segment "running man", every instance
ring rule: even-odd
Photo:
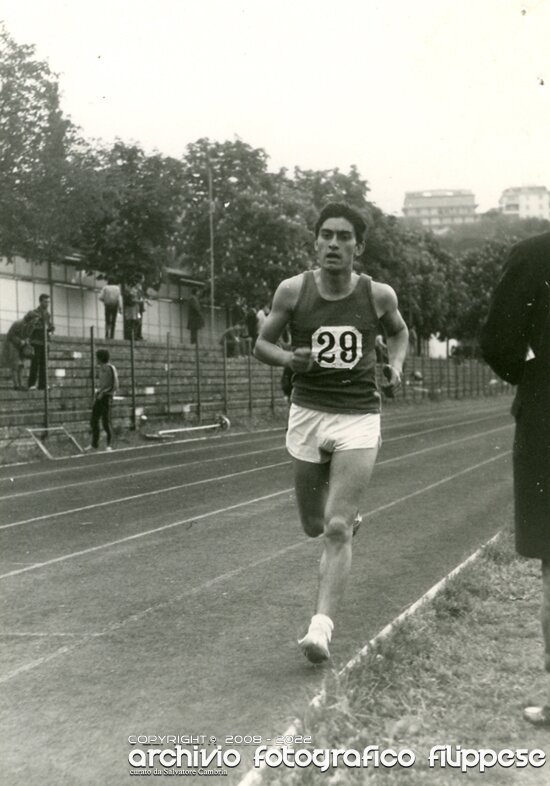
[[[255,349],[256,357],[267,364],[289,368],[293,373],[293,387],[286,445],[293,459],[296,499],[303,529],[310,538],[324,534],[316,609],[306,634],[299,643],[306,657],[315,664],[327,660],[336,611],[343,594],[351,566],[352,540],[367,485],[373,470],[380,442],[380,398],[375,379],[375,340],[381,325],[387,338],[389,363],[385,371],[390,393],[399,387],[408,344],[408,330],[398,308],[395,292],[389,285],[375,282],[368,276],[354,272],[354,262],[364,250],[365,222],[359,213],[345,204],[331,203],[323,207],[315,227],[317,268],[284,280],[275,293],[272,308],[261,330]],[[287,324],[292,335],[292,349],[286,350],[276,344]]]

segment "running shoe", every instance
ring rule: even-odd
[[[525,708],[523,714],[524,719],[533,725],[539,727],[550,727],[550,705],[546,705],[544,706],[530,706]]]
[[[297,642],[305,656],[312,664],[319,664],[327,661],[330,657],[328,646],[329,640],[325,632],[319,629],[311,632],[311,628],[305,636]]]
[[[330,655],[328,646],[330,642],[333,628],[332,620],[327,616],[323,614],[317,614],[312,617],[307,634],[303,638],[297,641],[307,659],[312,663],[317,664],[321,663],[329,659]]]

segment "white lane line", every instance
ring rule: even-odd
[[[224,582],[267,562],[277,559],[293,550],[316,543],[317,539],[305,539],[290,545],[256,561],[210,579],[199,586],[188,589],[181,595],[154,605],[132,615],[124,620],[111,624],[100,635],[104,636],[108,633],[120,629],[131,622],[139,621],[145,616],[162,608],[171,606],[191,594],[197,594],[219,583]],[[212,516],[269,499],[289,492],[289,488],[269,495],[240,503],[236,505],[179,522],[96,547],[37,564],[27,569],[4,574],[0,579],[47,566],[102,549],[152,534],[194,521]],[[448,482],[498,460],[512,452],[507,452],[475,464],[425,487],[377,508],[367,513],[364,518],[371,518],[379,513]],[[76,649],[86,643],[85,637],[72,645],[66,645],[45,656],[21,666],[0,678],[1,685],[22,674],[26,673]]]
[[[384,443],[397,441],[418,436],[422,436],[439,431],[475,424],[494,419],[496,417],[501,417],[501,415],[491,415],[464,421],[455,422],[430,428],[422,431],[410,432],[409,433],[383,439]]]
[[[179,490],[211,482],[219,482],[234,477],[291,464],[290,459],[273,464],[244,470],[237,472],[163,488],[115,499],[66,510],[0,525],[0,530],[9,529],[14,527],[84,511],[135,500],[150,496]],[[439,449],[448,447],[489,435],[493,433],[511,428],[513,424],[507,424],[493,429],[424,448],[404,454],[400,456],[378,462],[376,466],[380,467],[390,463],[407,459]]]
[[[259,502],[292,492],[294,488],[289,488],[239,503],[224,508],[198,515],[182,520],[144,531],[112,541],[58,557],[22,568],[17,569],[4,574],[0,574],[0,580],[6,578],[26,573],[87,554],[139,539],[180,526],[204,519]],[[400,503],[413,498],[436,488],[450,481],[481,467],[498,460],[512,452],[506,451],[453,474],[407,494],[366,513],[363,518],[369,518]]]
[[[0,575],[0,579],[15,576],[81,556],[99,551],[164,531],[225,513],[287,493],[293,489],[285,489],[270,494],[248,500],[226,507],[193,516],[186,519],[164,525],[128,536],[74,552],[39,563],[5,573]]]
[[[238,458],[246,458],[250,456],[259,455],[285,449],[284,444],[279,444],[274,447],[223,456],[218,456],[197,461],[185,462],[161,466],[119,475],[111,475],[90,479],[75,481],[66,484],[39,489],[32,489],[27,491],[4,495],[0,496],[0,501],[69,489],[85,485],[91,485],[108,481],[125,480],[129,480],[144,475],[150,475],[171,470],[193,467],[224,460],[231,461]]]
[[[103,636],[103,632],[95,633],[82,633],[60,632],[21,632],[4,630],[0,632],[0,639],[19,638],[67,638],[78,639],[95,638]]]
[[[359,665],[361,660],[366,656],[370,648],[387,638],[393,632],[395,628],[427,602],[435,597],[447,584],[453,577],[457,575],[467,566],[480,557],[484,549],[489,545],[497,541],[502,532],[498,532],[484,544],[437,583],[387,625],[377,634],[352,658],[336,673],[340,677]],[[261,783],[263,774],[267,766],[264,759],[258,768],[249,769],[235,786],[257,786]],[[296,737],[302,725],[300,720],[296,719],[280,736],[285,737]],[[326,697],[324,686],[310,701],[308,706],[319,707],[324,701]],[[269,750],[276,750],[275,746],[269,746]]]
[[[172,596],[169,601],[164,601],[153,605],[131,615],[125,619],[109,624],[100,634],[90,634],[90,638],[107,635],[116,632],[131,623],[139,621],[149,614],[156,613],[163,608],[168,607],[189,597],[203,592],[211,587],[235,577],[244,571],[248,571],[258,567],[274,558],[280,557],[291,551],[313,542],[308,540],[294,543],[280,550],[274,555],[269,555],[246,565],[232,570],[214,577],[199,586],[191,588],[176,596]],[[51,653],[21,666],[12,671],[0,677],[0,684],[6,683],[15,677],[39,667],[63,655],[73,651],[88,642],[83,638],[71,645],[64,645]]]
[[[8,529],[13,527],[36,522],[93,509],[104,507],[109,505],[118,504],[164,493],[167,493],[191,487],[213,482],[219,482],[247,474],[275,468],[290,464],[287,458],[285,461],[279,462],[273,464],[265,465],[227,474],[213,478],[207,478],[167,487],[156,489],[150,491],[118,498],[62,511],[50,514],[46,514],[28,519],[1,525],[0,530]]]
[[[152,444],[122,448],[118,448],[107,458],[106,454],[101,451],[101,457],[96,461],[88,461],[72,466],[58,466],[46,470],[17,474],[12,477],[0,477],[0,482],[12,482],[21,479],[46,477],[66,473],[68,470],[72,472],[84,471],[105,466],[105,460],[108,460],[108,466],[123,465],[131,463],[135,465],[136,457],[132,455],[128,458],[115,458],[121,453],[126,453],[132,451],[151,450],[155,449],[159,452],[151,456],[138,457],[138,460],[147,461],[156,458],[161,459],[180,452],[168,449],[176,446],[181,447],[197,441],[202,442],[208,440],[209,444],[197,446],[186,451],[186,455],[203,451],[211,448],[219,449],[221,443],[229,447],[244,445],[263,441],[259,439],[253,439],[254,435],[271,432],[275,439],[276,433],[286,430],[282,427],[277,428],[265,429],[253,432],[242,432],[223,437],[207,437],[192,439],[171,441],[163,446],[164,450],[157,444]],[[76,458],[94,458],[94,456],[80,454],[71,458],[64,459],[68,462]],[[250,437],[237,441],[229,441],[240,436]],[[10,465],[0,465],[0,472]],[[26,464],[36,464],[36,462],[27,462]]]
[[[234,434],[223,436],[198,437],[193,439],[179,440],[165,444],[163,453],[161,446],[152,444],[122,448],[117,449],[115,454],[157,449],[158,452],[152,456],[143,456],[145,461],[155,458],[163,459],[176,452],[169,449],[175,446],[179,447],[197,442],[210,442],[186,451],[186,455],[199,452],[212,448],[218,449],[219,445],[213,443],[223,441],[226,446],[253,444],[261,440],[254,439],[255,435],[270,433],[275,436],[278,432],[284,432],[286,427],[278,427],[249,432],[238,432]],[[43,471],[23,473],[13,477],[0,477],[0,483],[11,483],[20,479],[48,477],[52,475],[65,474],[68,469],[72,472],[87,471],[91,468],[104,466],[103,460],[93,461],[78,464],[80,465],[57,467]],[[419,417],[405,422],[394,422],[401,418],[410,417],[410,412],[393,415],[386,415],[383,421],[384,428],[389,430],[395,427],[401,428],[419,424],[424,421],[431,422],[438,419],[456,415],[460,417],[462,413],[451,408],[447,411],[432,413],[428,418],[428,413],[421,413],[426,417]],[[508,410],[496,411],[483,407],[477,414],[488,413],[486,417],[478,419],[480,421],[506,415]],[[108,466],[123,465],[131,463],[135,464],[136,458],[132,456],[117,460],[111,453]],[[446,427],[460,426],[463,422],[451,421]],[[248,435],[248,439],[231,442],[231,439]],[[0,467],[0,471],[7,467],[20,465],[5,465]],[[23,462],[25,466],[37,462]],[[479,421],[466,421],[467,424]],[[81,455],[73,458],[83,458]]]

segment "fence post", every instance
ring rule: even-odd
[[[269,365],[270,375],[270,407],[272,415],[276,414],[275,413],[275,398],[274,375],[274,367]]]
[[[48,363],[48,333],[46,319],[43,322],[43,345],[42,350],[43,354],[42,361],[44,370],[43,374],[44,378],[44,427],[47,431],[49,427],[49,392]],[[40,384],[40,373],[38,379],[38,384]]]
[[[167,332],[166,340],[167,344],[167,354],[166,371],[167,393],[167,413],[169,417],[171,414],[171,353],[170,332]]]
[[[134,431],[136,430],[136,400],[135,377],[135,369],[134,346],[134,331],[132,327],[130,335],[130,350],[131,372],[131,396],[132,400],[131,417],[130,429]]]
[[[223,390],[224,410],[224,414],[227,415],[228,413],[228,378],[227,355],[227,343],[225,338],[222,344],[223,364]]]
[[[96,372],[95,363],[95,347],[94,330],[94,326],[90,326],[90,345],[91,359],[90,368],[92,395],[92,399],[95,395],[95,376]]]
[[[424,355],[420,355],[420,372],[422,375],[422,392],[420,395],[420,400],[422,401],[426,398],[426,394],[424,392],[426,388],[426,368],[424,360]]]
[[[253,412],[253,401],[252,378],[252,369],[250,339],[247,339],[247,365],[248,387],[248,403],[249,415],[251,416]]]
[[[199,341],[197,335],[197,340],[195,344],[195,354],[196,376],[197,405],[198,424],[202,423],[202,413],[201,390],[201,371],[200,358]]]

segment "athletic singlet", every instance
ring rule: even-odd
[[[293,348],[310,347],[316,364],[306,373],[294,373],[293,378],[292,403],[315,410],[345,414],[378,413],[380,409],[380,396],[376,386],[375,370],[376,356],[374,346],[379,327],[372,296],[371,277],[361,274],[354,291],[340,300],[326,300],[320,294],[312,270],[303,274],[302,287],[290,322]]]

